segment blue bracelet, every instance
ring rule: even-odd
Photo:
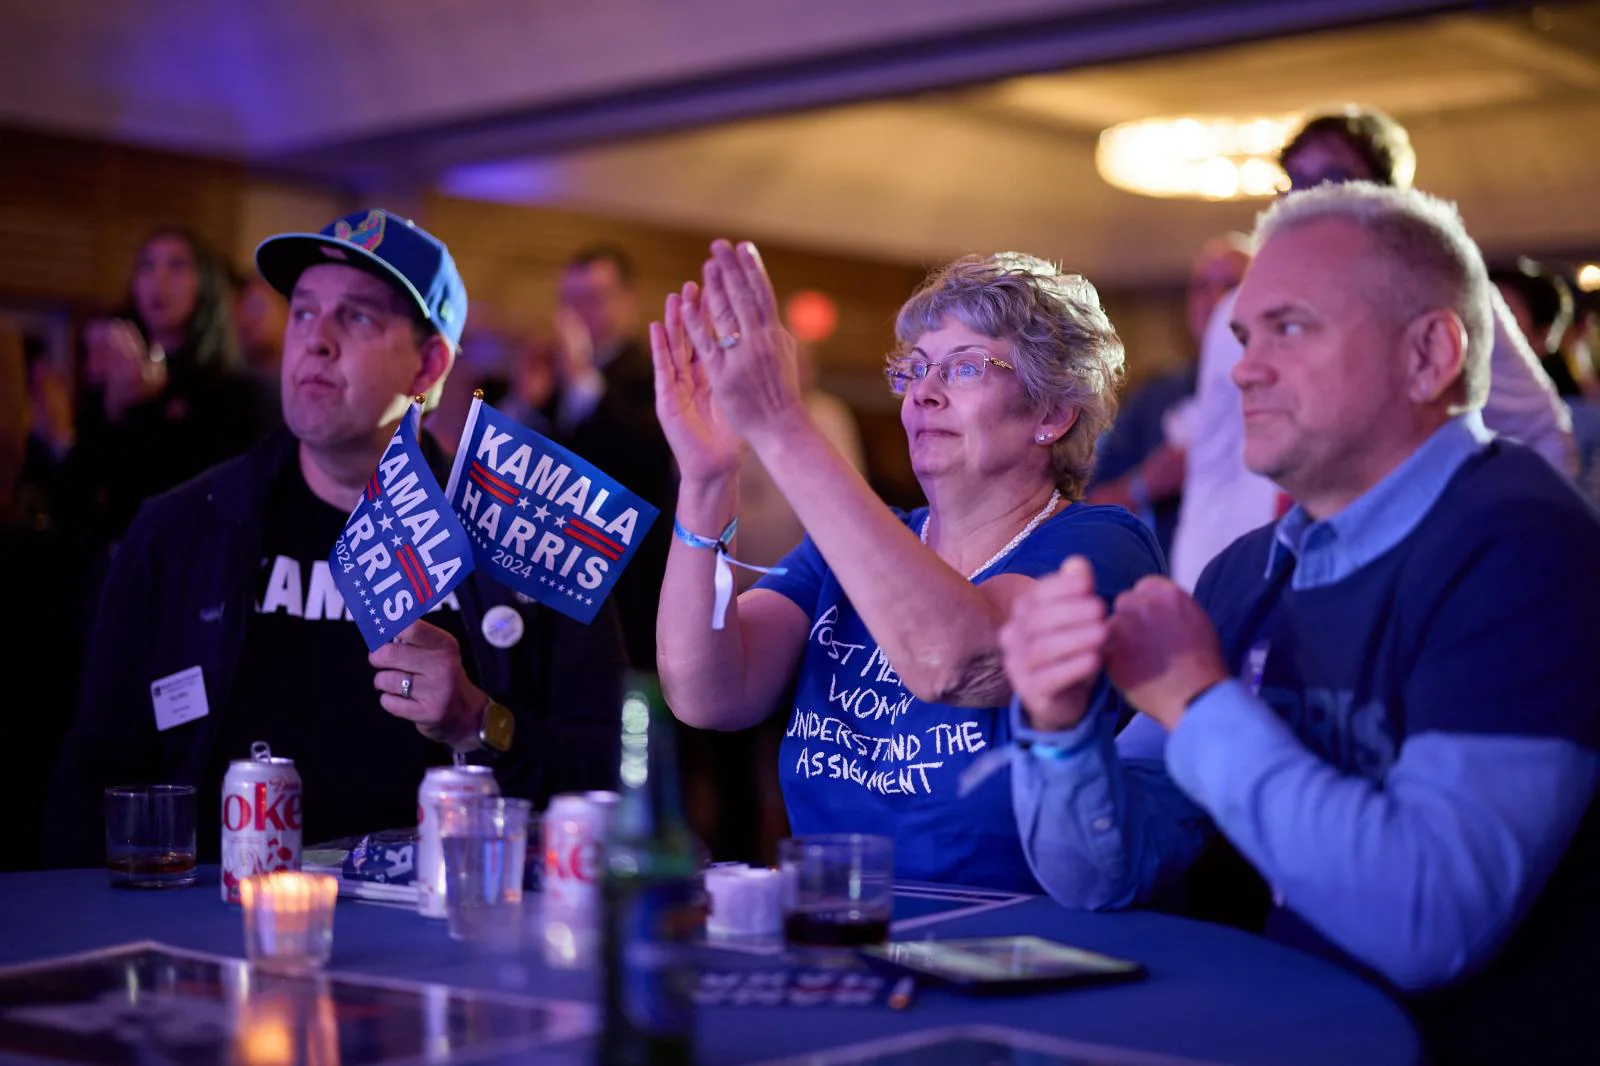
[[[686,528],[674,517],[674,534],[681,541],[693,547],[713,550],[730,564],[761,574],[782,575],[787,574],[787,568],[782,566],[765,567],[742,562],[732,557],[730,553],[731,541],[737,530],[738,522],[737,516],[727,524],[718,538],[712,539],[693,533]]]
[[[715,631],[723,628],[727,607],[733,597],[734,584],[731,566],[737,566],[761,574],[784,575],[787,571],[785,567],[765,567],[744,563],[732,557],[730,553],[731,540],[737,529],[738,521],[736,517],[729,522],[719,537],[714,540],[689,531],[674,517],[674,535],[682,542],[692,547],[712,550],[717,558],[714,576],[714,601],[711,625]]]
[[[724,528],[720,536],[714,539],[701,536],[686,529],[675,516],[674,521],[674,534],[681,541],[693,547],[713,550],[724,554],[728,552],[732,538],[737,529],[738,521],[737,517],[733,518]]]

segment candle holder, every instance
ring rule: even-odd
[[[339,882],[331,875],[289,871],[280,871],[246,878],[239,883],[244,918],[246,954],[253,967],[277,973],[304,973],[322,968],[331,957],[333,916]]]
[[[704,885],[711,905],[705,928],[708,939],[717,940],[740,938],[779,937],[783,932],[780,896],[780,872],[769,868],[753,868],[742,862],[711,865],[704,871]]]

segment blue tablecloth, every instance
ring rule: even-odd
[[[1420,1060],[1419,1044],[1403,1012],[1376,988],[1329,964],[1230,929],[1149,913],[1106,915],[1069,912],[1044,899],[1030,900],[917,928],[908,938],[1033,934],[1144,963],[1151,976],[1141,983],[1002,997],[973,998],[934,987],[921,988],[912,1007],[897,1012],[883,1008],[713,1008],[700,1012],[700,1058],[707,1066],[746,1063],[937,1026],[991,1023],[1087,1042],[1238,1064],[1411,1064]],[[217,954],[243,955],[240,909],[220,902],[214,869],[193,889],[147,892],[112,890],[101,870],[0,875],[0,965],[147,939]],[[336,913],[333,970],[594,1001],[595,974],[548,970],[534,958],[493,957],[449,939],[444,923],[395,908],[342,900]]]

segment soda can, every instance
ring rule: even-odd
[[[426,773],[418,791],[418,826],[416,852],[416,875],[418,912],[425,917],[446,918],[446,885],[437,806],[445,796],[499,796],[499,786],[490,767],[464,764],[432,767]]]
[[[231,761],[222,787],[221,892],[224,902],[239,903],[239,882],[246,877],[281,870],[301,869],[302,823],[301,779],[291,758],[273,756],[267,743],[256,742],[251,745],[251,758]]]
[[[604,841],[618,798],[615,792],[594,791],[556,795],[551,801],[542,821],[544,864],[542,883],[543,905],[542,919],[545,963],[556,968],[576,968],[589,965],[595,957],[599,941],[601,916],[601,891],[604,874]]]

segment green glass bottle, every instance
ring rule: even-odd
[[[671,717],[655,676],[630,672],[623,687],[619,799],[608,833],[603,891],[603,1028],[598,1044],[600,1066],[678,1066],[693,1063],[694,991],[696,978],[690,942],[701,920],[695,887],[697,868],[694,840],[684,815]]]

